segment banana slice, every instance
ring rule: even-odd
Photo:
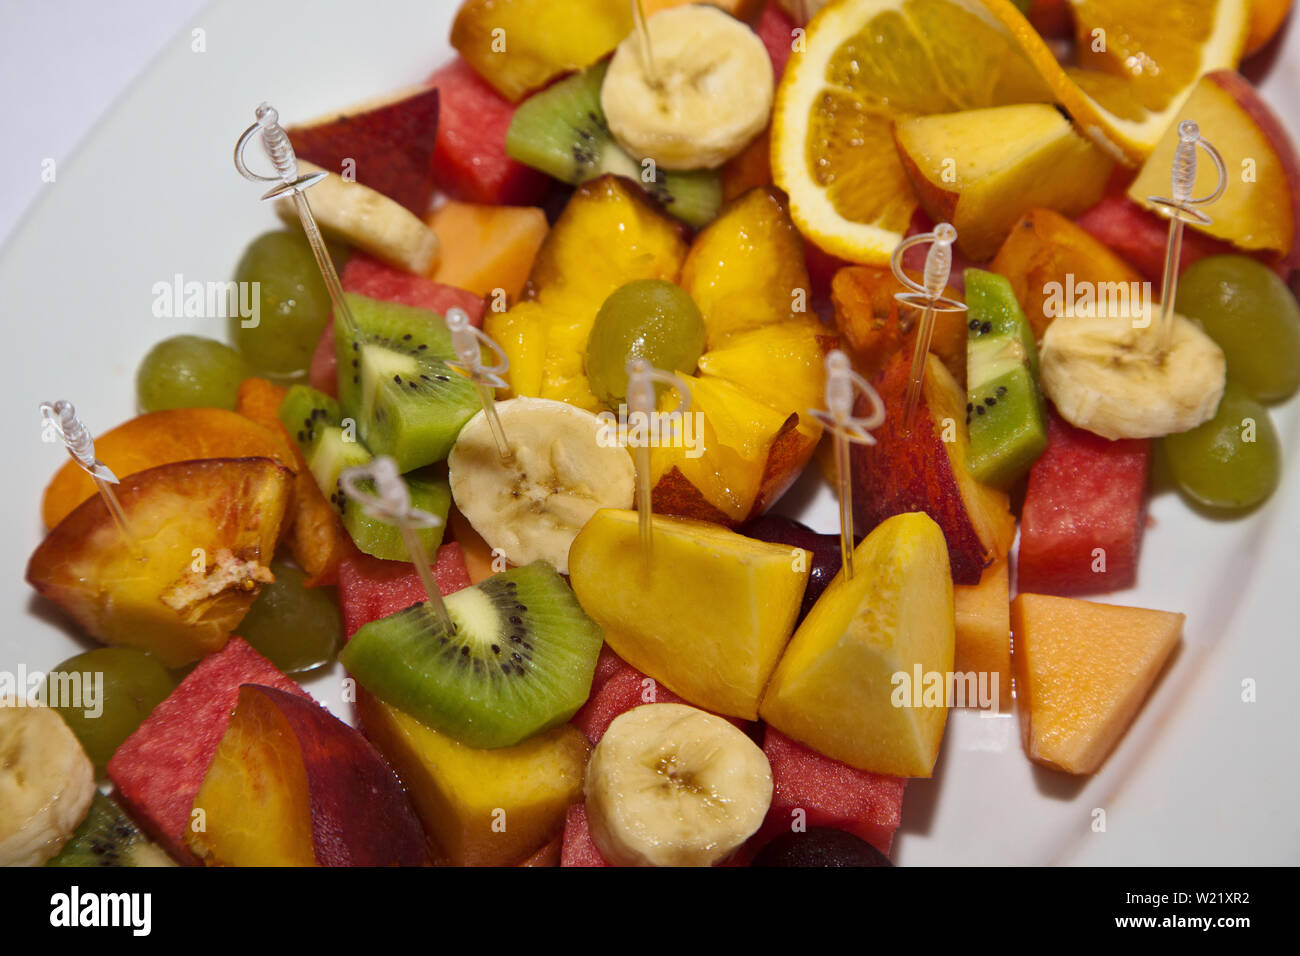
[[[591,755],[585,779],[586,807],[592,838],[608,863],[629,866],[710,866],[726,858],[760,828],[771,803],[773,788],[770,766],[764,753],[741,731],[726,720],[689,706],[665,703],[643,705],[622,714],[612,722]]]
[[[88,812],[95,790],[93,766],[74,734],[55,710],[39,705],[20,706],[11,698],[0,700],[0,866],[39,866],[58,853]]]
[[[717,167],[742,150],[769,122],[775,86],[770,59],[760,38],[747,26],[712,5],[687,5],[663,11],[647,19],[654,76],[649,75],[643,63],[639,35],[635,30],[616,48],[601,89],[601,103],[611,134],[635,159],[649,158],[666,170],[686,170]]]
[[[326,178],[305,191],[312,211],[322,231],[352,244],[390,264],[420,275],[428,275],[437,261],[440,243],[435,233],[413,213],[388,197],[360,183],[345,181],[338,173],[330,172]],[[299,220],[292,198],[276,200],[276,211],[287,224],[297,225]],[[299,159],[299,171],[302,175],[321,171],[321,167]]]
[[[1131,320],[1112,317],[1065,317],[1054,320],[1045,333],[1040,354],[1041,383],[1044,391],[1067,422],[1109,439],[1158,437],[1191,429],[1213,417],[1224,391],[1226,367],[1224,354],[1217,344],[1194,323],[1176,314],[1169,349],[1160,351],[1155,320],[1146,328],[1134,328]]]
[[[569,547],[583,525],[601,508],[630,508],[633,502],[635,475],[631,454],[618,444],[601,442],[606,426],[593,413],[562,402],[535,398],[515,398],[495,405],[511,449],[512,461],[503,462],[485,414],[481,411],[463,427],[448,458],[450,488],[457,507],[492,549],[501,549],[509,562],[519,566],[542,558],[567,575]]]

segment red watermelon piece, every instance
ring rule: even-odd
[[[389,197],[421,218],[428,212],[434,189],[432,162],[437,137],[439,108],[438,89],[428,89],[363,111],[333,116],[307,126],[292,127],[286,131],[297,156],[333,172],[342,172],[350,161],[357,181]]]
[[[1153,297],[1160,296],[1168,231],[1168,221],[1154,213],[1141,207],[1126,196],[1113,194],[1105,197],[1096,205],[1077,218],[1077,224],[1134,266],[1149,281],[1155,284]],[[1202,258],[1226,254],[1248,255],[1259,260],[1286,279],[1290,270],[1279,262],[1278,256],[1244,251],[1227,242],[1189,228],[1184,231],[1179,264],[1180,273]]]
[[[771,59],[776,81],[780,80],[792,53],[794,23],[776,2],[768,2],[756,23],[755,31],[764,44]]]
[[[560,861],[560,867],[606,867],[610,866],[601,855],[591,837],[584,803],[577,803],[569,806],[566,815]]]
[[[468,314],[471,324],[477,327],[481,325],[484,311],[483,299],[471,292],[396,269],[361,253],[352,253],[339,279],[344,291],[383,301],[388,301],[432,311],[444,315],[451,307],[459,307]],[[310,370],[310,382],[313,387],[332,396],[337,396],[337,359],[333,335],[333,325],[331,321],[324,329],[314,352]]]
[[[771,767],[774,786],[773,800],[763,827],[746,848],[752,851],[791,827],[796,809],[804,811],[806,825],[836,828],[853,833],[885,854],[889,854],[893,836],[901,821],[901,807],[907,780],[863,771],[820,754],[781,733],[769,725],[765,730],[763,749]]]
[[[119,747],[107,765],[107,773],[117,789],[117,796],[138,824],[177,860],[192,865],[200,865],[183,841],[193,802],[229,721],[243,683],[264,685],[310,700],[307,693],[239,637],[232,637],[222,650],[205,658]]]
[[[433,173],[440,189],[455,198],[476,203],[511,205],[530,205],[539,201],[546,191],[549,181],[543,174],[509,157],[505,149],[505,138],[516,107],[490,87],[463,59],[458,58],[433,74],[428,82],[441,92],[440,115],[433,161]]]
[[[353,548],[339,565],[339,598],[346,634],[349,638],[364,624],[392,614],[429,599],[413,565],[405,562],[381,560],[365,554]],[[440,591],[445,595],[469,586],[471,582],[459,543],[451,542],[440,546],[432,570]]]
[[[1019,591],[1055,595],[1070,595],[1105,592],[1132,586],[1135,582],[1139,548],[1145,524],[1147,482],[1152,444],[1146,439],[1109,440],[1069,424],[1053,411],[1049,419],[1047,448],[1030,470],[1021,524],[1017,585]],[[1104,571],[1092,569],[1100,566],[1096,548],[1104,552]]]

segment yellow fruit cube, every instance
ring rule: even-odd
[[[954,586],[955,622],[955,643],[954,670],[959,673],[988,674],[988,687],[991,693],[994,674],[997,680],[997,709],[1009,712],[1011,705],[1011,639],[1008,561],[1004,556],[985,569],[978,585]]]

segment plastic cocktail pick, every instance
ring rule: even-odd
[[[920,400],[926,359],[932,340],[935,317],[938,312],[966,311],[964,303],[947,298],[943,294],[948,282],[952,260],[952,245],[957,237],[957,230],[947,222],[937,224],[932,232],[914,235],[900,243],[891,256],[891,270],[898,281],[911,291],[895,294],[895,298],[900,302],[923,310],[916,338],[906,395],[903,424],[910,430]],[[926,256],[922,283],[918,283],[906,274],[902,267],[902,257],[907,248],[927,242],[932,244]]]
[[[1227,181],[1225,166],[1221,156],[1212,145],[1201,137],[1198,125],[1193,120],[1185,120],[1178,126],[1179,140],[1172,166],[1171,176],[1172,198],[1148,197],[1170,221],[1167,242],[1162,284],[1161,312],[1157,327],[1157,340],[1160,353],[1168,349],[1172,332],[1184,224],[1209,225],[1213,220],[1195,207],[1217,201],[1226,189]],[[1197,175],[1197,148],[1203,149],[1215,165],[1218,179],[1215,189],[1203,198],[1193,198],[1192,193]]]
[[[639,39],[639,51],[644,73],[651,87],[658,88],[660,84],[659,74],[654,60],[650,37],[641,0],[629,0],[631,6],[634,29]]]
[[[355,335],[358,326],[347,305],[338,276],[305,194],[306,189],[327,177],[325,170],[300,176],[295,153],[288,137],[278,121],[278,112],[266,102],[256,108],[256,122],[246,129],[237,142],[234,152],[234,163],[240,174],[251,181],[277,184],[261,197],[264,202],[287,196],[291,197],[331,299],[335,317],[340,320],[350,336]],[[246,165],[244,154],[249,143],[259,133],[276,172],[276,176],[266,176],[255,172]]]
[[[825,390],[826,409],[809,409],[810,414],[832,431],[840,514],[841,557],[846,580],[853,577],[853,514],[849,443],[873,445],[876,441],[869,431],[882,425],[886,417],[884,404],[875,389],[852,369],[848,356],[838,349],[830,352],[824,361],[827,375]],[[853,411],[858,393],[867,400],[871,410],[864,416],[854,416]]]
[[[645,555],[650,553],[652,536],[651,527],[652,505],[650,479],[650,448],[656,436],[652,432],[656,411],[655,381],[675,388],[679,396],[679,404],[675,409],[659,414],[658,421],[680,421],[682,416],[689,412],[691,403],[689,387],[681,376],[657,369],[644,359],[635,357],[627,360],[626,367],[628,378],[626,401],[628,425],[628,442],[633,446],[637,485],[637,504],[641,544]],[[645,426],[634,440],[633,432],[639,423]]]
[[[396,526],[429,599],[429,605],[449,633],[454,629],[431,569],[428,556],[416,533],[419,529],[437,527],[443,523],[441,518],[412,506],[408,487],[399,472],[394,459],[383,455],[364,465],[345,469],[339,474],[340,489],[361,507],[366,514]],[[372,484],[373,491],[364,486],[368,482]]]
[[[494,389],[507,387],[507,382],[501,377],[509,368],[508,358],[498,344],[489,336],[470,324],[468,314],[462,309],[454,307],[447,310],[445,321],[451,333],[453,348],[458,358],[445,364],[465,373],[474,383],[484,412],[496,442],[502,463],[508,463],[514,458],[495,407]],[[481,346],[489,348],[498,358],[497,365],[483,366]]]
[[[79,419],[72,403],[61,400],[51,403],[42,403],[40,407],[44,421],[53,426],[73,460],[90,476],[117,527],[132,548],[136,548],[136,541],[128,525],[125,514],[112,486],[118,484],[119,480],[108,466],[96,457],[92,436]]]

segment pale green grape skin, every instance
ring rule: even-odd
[[[1268,402],[1286,399],[1300,387],[1300,307],[1291,291],[1276,273],[1256,260],[1239,254],[1205,257],[1188,268],[1179,279],[1176,311],[1199,322],[1226,354],[1228,380],[1244,386],[1257,399]]]
[[[192,335],[178,335],[157,343],[143,359],[136,375],[137,401],[142,412],[182,408],[207,407],[234,409],[239,384],[254,372],[239,354],[228,346],[215,340]]]
[[[1181,491],[1192,500],[1208,508],[1232,511],[1248,509],[1266,500],[1278,486],[1281,470],[1281,454],[1278,436],[1267,410],[1240,385],[1229,383],[1215,415],[1211,420],[1188,432],[1166,436],[1162,441],[1171,472]]]
[[[705,346],[705,327],[701,313],[689,295],[674,283],[648,278],[628,283],[611,293],[598,312],[587,342],[585,364],[589,384],[596,397],[614,408],[625,400],[627,385],[626,362],[631,357],[643,358],[661,370],[693,374]]]
[[[145,652],[129,648],[99,648],[73,657],[52,668],[45,681],[45,698],[61,715],[77,737],[98,771],[102,771],[115,750],[174,688],[177,682],[158,660]],[[69,693],[80,685],[81,700],[50,700],[50,691]],[[88,695],[86,686],[88,681],[95,690]]]
[[[244,318],[232,317],[230,321],[231,338],[239,352],[260,371],[274,377],[290,379],[299,376],[309,368],[314,349],[331,314],[331,304],[325,284],[306,238],[300,231],[284,230],[262,234],[247,247],[236,269],[236,282],[258,282],[258,312],[256,326],[246,328]]]
[[[306,574],[296,567],[277,561],[270,564],[275,581],[265,585],[236,630],[246,642],[286,673],[303,673],[332,662],[342,642],[342,621],[333,588],[305,588]]]

